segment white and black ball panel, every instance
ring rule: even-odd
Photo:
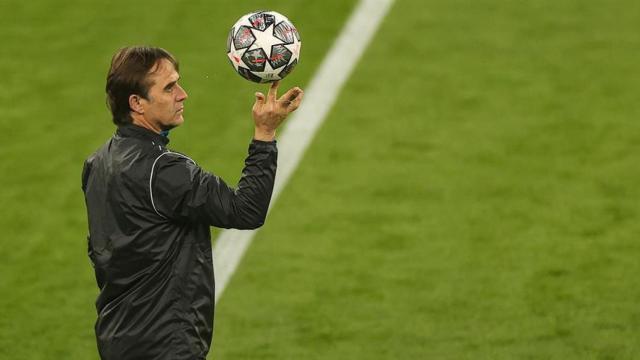
[[[299,61],[301,42],[299,33],[293,24],[283,15],[273,11],[261,11],[243,15],[230,30],[227,41],[227,55],[236,72],[246,79],[256,82],[272,82],[282,79],[290,73]]]

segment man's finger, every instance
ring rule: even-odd
[[[301,88],[295,87],[286,92],[278,101],[286,107],[287,106],[288,106],[296,100],[302,92]]]
[[[277,97],[277,92],[279,84],[279,81],[276,81],[272,83],[269,89],[267,97],[269,102],[275,102]]]
[[[283,99],[287,101],[292,102],[302,93],[302,91],[299,87],[295,87],[291,89],[284,94],[281,99]]]
[[[300,89],[298,93],[297,93],[295,98],[290,103],[288,109],[291,112],[296,110],[300,105],[304,96],[304,92],[301,90]]]
[[[256,92],[255,94],[256,100],[256,104],[264,104],[265,102],[265,95],[260,92]]]

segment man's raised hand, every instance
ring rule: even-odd
[[[303,90],[298,87],[291,88],[283,95],[277,99],[277,93],[279,85],[279,81],[271,83],[267,96],[260,92],[255,93],[256,100],[253,106],[252,113],[255,125],[255,133],[254,137],[256,140],[269,141],[274,141],[276,130],[288,115],[300,106],[304,94]]]

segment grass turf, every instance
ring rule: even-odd
[[[431,359],[632,359],[640,357],[638,263],[638,188],[638,106],[640,42],[637,33],[640,5],[628,0],[598,1],[434,1],[398,0],[357,70],[222,298],[217,311],[214,357],[218,359]],[[296,23],[303,37],[302,63],[283,85],[306,84],[354,2],[206,2],[136,3],[150,14],[126,13],[125,1],[89,4],[80,1],[19,3],[13,0],[1,2],[3,42],[0,135],[1,226],[0,257],[0,359],[97,359],[93,334],[95,284],[85,249],[86,218],[78,181],[82,160],[113,132],[104,105],[102,89],[110,55],[122,44],[151,43],[168,48],[181,59],[183,84],[190,93],[186,114],[188,124],[172,133],[172,145],[231,182],[236,181],[251,130],[249,111],[255,86],[232,74],[223,52],[227,29],[241,14],[262,6],[280,10]]]
[[[185,110],[186,125],[171,133],[171,146],[188,154],[203,166],[233,183],[238,179],[253,131],[250,112],[256,90],[266,91],[268,86],[249,83],[234,73],[225,54],[226,39],[230,27],[243,13],[262,8],[275,9],[287,15],[297,26],[304,41],[300,66],[283,83],[283,88],[307,83],[354,2],[329,2],[306,4],[289,1],[256,1],[239,3],[232,1],[138,1],[134,12],[127,1],[99,2],[67,1],[59,3],[44,1],[23,2],[8,0],[0,3],[0,34],[4,40],[0,69],[3,85],[0,89],[0,108],[4,111],[0,121],[0,186],[0,225],[1,231],[0,254],[0,359],[97,359],[93,326],[95,315],[94,302],[98,292],[86,251],[86,216],[79,182],[83,160],[108,139],[114,131],[104,100],[104,83],[111,55],[120,47],[132,44],[149,44],[168,48],[181,62],[182,85],[190,94]],[[323,13],[332,14],[329,18],[316,16]]]
[[[342,94],[337,104],[219,303],[215,359],[630,359],[640,356],[639,280],[638,166],[639,136],[637,95],[640,42],[636,35],[639,7],[630,1],[540,1],[536,2],[456,1],[440,2],[399,0]]]

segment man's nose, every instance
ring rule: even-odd
[[[188,95],[186,91],[179,85],[178,84],[178,89],[179,91],[177,99],[179,101],[183,101],[187,99],[188,97]]]

